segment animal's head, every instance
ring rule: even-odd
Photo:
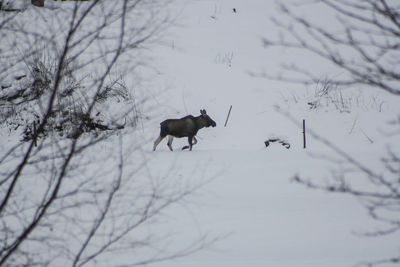
[[[210,126],[214,127],[216,126],[216,122],[210,118],[207,114],[205,109],[201,110],[200,111],[202,118],[204,118],[205,122],[206,122],[205,127],[210,127]]]

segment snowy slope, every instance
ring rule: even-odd
[[[333,164],[320,156],[337,157],[330,149],[308,135],[307,150],[303,150],[301,122],[305,118],[307,126],[372,167],[379,165],[379,152],[383,151],[388,143],[400,145],[387,136],[382,137],[382,130],[387,128],[387,122],[400,112],[397,98],[378,92],[340,89],[348,105],[341,110],[328,100],[315,97],[316,88],[273,81],[249,74],[278,70],[282,62],[291,59],[306,60],[322,76],[331,70],[319,61],[301,54],[292,54],[284,49],[265,50],[262,45],[262,37],[278,33],[268,17],[278,14],[273,0],[174,0],[170,8],[171,16],[176,18],[173,25],[162,35],[160,45],[152,47],[148,54],[150,68],[141,70],[144,78],[139,84],[129,84],[135,91],[143,117],[136,134],[125,138],[125,146],[138,146],[138,134],[143,140],[142,149],[133,153],[127,162],[133,166],[139,162],[146,162],[146,166],[134,174],[140,177],[154,177],[181,181],[182,185],[205,183],[184,205],[171,207],[165,211],[165,221],[148,228],[150,233],[172,234],[170,239],[160,241],[169,249],[181,248],[195,239],[204,235],[221,238],[216,243],[193,255],[151,265],[157,267],[240,267],[244,266],[259,267],[325,267],[352,266],[363,261],[378,259],[394,255],[400,250],[398,235],[375,238],[361,237],[361,233],[379,228],[367,215],[366,211],[357,199],[310,190],[291,181],[295,174],[316,178],[323,182],[330,176]],[[198,115],[202,108],[217,122],[217,127],[200,130],[197,136],[198,142],[191,152],[179,149],[188,142],[185,138],[173,140],[175,151],[170,152],[164,139],[153,153],[153,143],[159,134],[159,123],[165,119],[182,117],[188,114]],[[116,252],[116,257],[96,262],[97,266],[109,266],[123,260],[135,262],[137,255],[128,255],[133,259],[120,259]],[[266,148],[263,141],[271,137],[280,137],[292,145],[288,150],[275,142]],[[227,127],[223,127],[230,105],[233,107]],[[310,110],[308,102],[320,101],[318,108]],[[104,147],[105,152],[114,144],[108,143]],[[285,113],[289,113],[295,122],[291,121]]]
[[[377,227],[366,215],[362,205],[355,199],[313,191],[291,182],[291,177],[298,173],[323,179],[330,176],[331,165],[326,160],[320,160],[310,155],[322,153],[334,156],[333,152],[317,141],[309,137],[307,150],[302,150],[302,129],[278,111],[275,106],[290,113],[299,124],[305,118],[308,126],[345,150],[359,156],[368,164],[377,164],[376,151],[381,151],[388,140],[382,140],[381,131],[397,108],[396,99],[379,92],[343,92],[349,98],[350,112],[341,112],[331,103],[323,103],[318,110],[309,110],[307,102],[315,100],[315,88],[280,83],[251,76],[248,72],[259,72],[265,69],[278,69],[284,54],[285,50],[270,52],[262,47],[261,36],[277,33],[268,18],[275,12],[273,2],[260,0],[246,1],[192,1],[174,1],[177,10],[181,10],[178,21],[179,25],[166,34],[165,46],[153,51],[157,60],[158,74],[152,84],[164,89],[149,105],[156,105],[160,108],[145,125],[143,132],[149,142],[145,145],[154,176],[174,166],[174,175],[195,179],[215,177],[194,200],[195,205],[186,210],[174,211],[176,225],[182,229],[181,236],[183,241],[198,233],[229,234],[209,249],[183,259],[157,264],[153,266],[305,266],[352,266],[357,263],[395,254],[399,250],[398,236],[370,239],[359,236],[363,232]],[[202,129],[198,135],[199,142],[191,153],[179,149],[188,141],[174,139],[175,152],[169,152],[165,139],[158,147],[156,152],[151,152],[152,143],[159,133],[159,122],[167,118],[178,118],[188,114],[197,115],[203,107],[217,123],[217,128]],[[263,143],[269,136],[278,136],[290,142],[292,146],[289,151],[275,143],[266,149]],[[227,127],[223,127],[230,104],[233,108]],[[317,66],[318,71],[324,72],[324,66]]]

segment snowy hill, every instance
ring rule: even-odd
[[[181,186],[201,184],[203,185],[180,206],[172,206],[163,211],[164,219],[146,229],[152,234],[161,233],[166,238],[160,242],[166,251],[183,248],[194,239],[204,236],[216,237],[218,241],[198,252],[185,257],[151,264],[156,267],[240,267],[244,266],[257,267],[327,267],[352,266],[361,262],[388,257],[399,252],[399,234],[369,238],[361,234],[381,228],[368,215],[361,201],[351,197],[312,190],[292,181],[296,174],[324,185],[333,174],[338,162],[346,166],[334,151],[311,135],[311,130],[349,153],[371,168],[379,168],[381,152],[391,143],[393,151],[399,151],[400,145],[395,136],[382,135],[388,128],[388,123],[400,110],[397,99],[383,92],[360,88],[353,89],[333,87],[329,94],[320,94],[326,84],[322,80],[331,74],[329,66],[319,65],[320,61],[302,54],[292,54],[285,49],[265,49],[262,44],[262,37],[277,35],[278,31],[269,18],[277,12],[273,0],[176,0],[168,7],[175,22],[161,35],[159,43],[146,52],[149,68],[139,69],[144,79],[137,85],[127,78],[128,87],[134,88],[143,117],[136,132],[129,136],[111,138],[101,149],[111,155],[118,155],[113,149],[123,143],[127,147],[141,147],[128,156],[128,172],[132,171],[134,177],[151,181],[153,176]],[[186,138],[174,139],[174,151],[170,152],[165,138],[153,152],[153,141],[159,136],[160,122],[166,119],[178,118],[191,114],[198,117],[201,109],[206,109],[209,116],[217,122],[217,127],[201,129],[197,136],[198,142],[191,151],[179,149],[188,143]],[[293,56],[315,67],[316,73],[321,73],[321,85],[307,86],[270,80],[256,75],[264,72],[279,72],[280,66],[285,60],[294,60]],[[107,266],[127,261],[136,261],[136,255],[120,256],[117,252],[115,257],[105,257],[93,264]],[[279,138],[290,143],[290,150],[275,142],[266,147],[263,142],[270,138]],[[94,161],[105,158],[104,164],[116,161],[109,155],[99,155],[93,152]],[[307,149],[303,149],[302,120],[306,121]],[[232,109],[226,128],[224,125],[231,105]],[[6,141],[15,142],[16,136],[7,136]],[[130,194],[129,189],[123,189],[124,194]]]
[[[191,226],[201,232],[230,234],[207,250],[180,260],[157,264],[153,266],[294,266],[298,267],[323,266],[350,266],[365,261],[387,256],[399,249],[396,236],[374,239],[362,237],[361,233],[377,227],[367,215],[361,204],[356,199],[312,191],[290,181],[294,174],[311,175],[323,179],[329,176],[332,167],[328,160],[318,160],[318,155],[325,154],[334,157],[334,153],[321,143],[308,136],[307,150],[303,150],[301,120],[306,119],[306,125],[344,150],[359,156],[369,165],[376,164],[379,159],[375,151],[381,151],[388,140],[382,139],[381,134],[392,114],[398,111],[397,100],[383,93],[377,92],[338,90],[348,102],[343,104],[342,109],[330,101],[321,100],[320,107],[311,110],[308,103],[318,99],[314,94],[321,88],[281,83],[252,76],[249,72],[258,73],[267,69],[278,69],[285,49],[272,52],[262,48],[262,36],[277,34],[269,19],[275,13],[273,1],[176,1],[173,5],[182,6],[178,26],[168,32],[165,46],[155,51],[159,61],[156,84],[167,89],[156,97],[159,112],[145,128],[145,136],[158,137],[158,123],[167,118],[178,118],[188,114],[198,115],[201,108],[205,108],[210,116],[217,122],[217,127],[200,130],[198,135],[199,143],[194,146],[192,153],[178,151],[188,141],[174,139],[174,153],[169,152],[165,139],[154,152],[149,152],[151,166],[161,166],[165,170],[174,165],[174,175],[216,178],[204,188],[204,193],[195,199],[195,207],[190,208],[189,216],[186,211],[176,213],[176,224],[185,229]],[[275,143],[265,149],[264,142],[269,136],[280,136],[293,146],[288,150]],[[227,128],[223,127],[230,105],[233,106]],[[298,124],[294,123],[283,114],[282,110],[288,111]],[[153,140],[149,140],[145,148],[151,150]],[[323,67],[315,66],[323,73]],[[154,173],[161,173],[158,167]]]

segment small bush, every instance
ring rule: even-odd
[[[54,61],[45,59],[49,57],[34,57],[26,63],[28,75],[17,75],[9,86],[0,92],[0,124],[6,125],[10,132],[20,130],[22,135],[21,141],[29,141],[33,139],[44,138],[55,134],[59,137],[74,138],[78,138],[84,133],[88,133],[94,136],[112,130],[118,130],[124,128],[125,124],[117,124],[109,119],[102,113],[108,110],[107,107],[111,101],[115,101],[120,104],[131,99],[126,86],[121,78],[115,79],[101,88],[95,96],[94,108],[89,109],[89,105],[85,100],[85,94],[91,91],[90,88],[85,88],[84,80],[77,80],[73,73],[73,67],[67,63],[63,68],[62,77],[59,89],[55,96],[54,104],[50,113],[46,113],[47,109],[46,105],[53,91],[56,74],[56,70]],[[44,119],[46,115],[46,125],[39,129],[38,127]]]
[[[340,86],[327,79],[323,79],[316,83],[312,93],[310,90],[306,90],[304,94],[300,94],[294,91],[289,91],[290,95],[283,95],[284,101],[288,104],[299,104],[307,106],[308,109],[317,111],[322,110],[327,111],[333,109],[341,113],[351,113],[354,108],[360,108],[364,110],[375,110],[381,113],[385,102],[381,100],[378,95],[371,95],[365,90],[344,89]]]

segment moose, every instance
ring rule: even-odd
[[[202,110],[200,110],[200,116],[196,117],[189,115],[179,119],[168,119],[160,123],[160,136],[154,141],[153,151],[155,151],[157,146],[167,135],[169,136],[167,144],[170,150],[173,151],[172,144],[173,138],[175,137],[179,138],[184,137],[188,137],[189,146],[183,146],[182,150],[189,148],[190,152],[193,145],[197,144],[197,140],[195,137],[199,129],[210,126],[215,127],[217,123],[211,119],[207,114],[205,109]]]

